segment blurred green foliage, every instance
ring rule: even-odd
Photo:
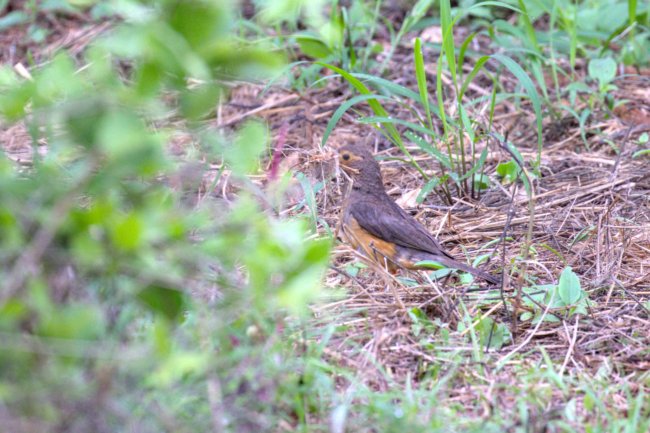
[[[309,231],[309,219],[280,220],[269,215],[245,184],[231,205],[213,196],[190,206],[179,189],[169,187],[180,163],[165,149],[180,125],[208,152],[204,156],[241,177],[259,169],[258,158],[270,146],[266,126],[252,121],[232,136],[206,130],[205,119],[227,95],[223,83],[230,79],[257,79],[274,75],[285,63],[283,55],[259,42],[244,43],[234,37],[235,9],[226,1],[112,1],[111,10],[121,22],[76,58],[62,51],[48,63],[32,71],[33,80],[22,79],[6,66],[0,72],[0,113],[4,124],[22,123],[29,132],[33,151],[30,165],[23,169],[0,153],[0,279],[0,399],[3,427],[13,431],[205,431],[209,430],[258,431],[274,427],[278,413],[293,411],[277,402],[300,400],[302,359],[291,354],[285,341],[298,324],[283,323],[288,312],[300,319],[310,302],[316,301],[330,249],[329,239],[304,240]],[[198,162],[202,176],[210,168]]]

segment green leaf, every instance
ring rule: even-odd
[[[473,178],[474,188],[479,191],[484,191],[488,189],[490,184],[488,176],[484,174],[478,173],[474,174]]]
[[[163,2],[167,9],[166,11],[168,20],[171,27],[182,36],[193,49],[200,49],[219,39],[223,40],[223,33],[229,28],[233,21],[229,15],[228,11],[221,2],[195,1],[182,1],[178,2]]]
[[[311,302],[319,295],[321,287],[321,280],[323,273],[323,267],[319,266],[310,266],[305,270],[290,278],[288,280],[280,290],[277,297],[280,306],[286,308],[295,315],[304,315],[308,313],[307,305]]]
[[[120,159],[131,164],[138,164],[142,162],[136,159],[139,153],[152,144],[150,140],[151,135],[144,124],[136,113],[124,109],[120,110],[113,109],[107,112],[100,118],[91,114],[89,117],[84,116],[80,119],[73,121],[76,126],[85,119],[89,124],[87,128],[94,128],[94,138],[92,130],[87,132],[89,138],[96,140],[100,147],[111,159],[116,160]],[[80,135],[79,139],[84,136]]]
[[[99,267],[103,264],[106,257],[106,254],[101,243],[85,232],[79,232],[73,239],[71,245],[71,251],[74,257],[81,266],[86,266],[91,267],[95,266]]]
[[[426,141],[422,138],[411,131],[405,131],[404,136],[417,145],[421,149],[434,157],[446,168],[451,170],[452,166],[449,157],[443,154],[431,144]]]
[[[111,229],[111,238],[116,247],[124,251],[132,251],[137,249],[141,244],[142,238],[143,224],[139,216],[133,213],[131,213],[116,224]]]
[[[457,81],[456,72],[456,66],[455,50],[453,30],[454,24],[454,20],[452,22],[450,0],[440,0],[440,6],[441,28],[442,30],[443,40],[442,44],[444,53],[447,59],[448,67],[454,84],[455,86]]]
[[[211,358],[208,352],[204,351],[203,352],[197,351],[193,352],[185,351],[180,352],[174,352],[164,359],[148,378],[146,382],[148,386],[157,387],[163,389],[168,389],[177,382],[187,378],[201,377],[205,371],[210,366]]]
[[[37,329],[37,334],[50,337],[69,339],[82,339],[91,340],[99,338],[104,333],[103,312],[96,305],[75,303],[73,304],[58,306],[42,316],[41,321]]]
[[[345,79],[362,94],[371,94],[370,90],[358,79],[346,71],[333,65],[321,62],[316,63],[339,74]],[[404,154],[410,158],[412,164],[422,173],[424,173],[417,162],[411,156],[409,152],[406,148],[399,132],[394,125],[389,123],[385,125],[388,132],[388,138],[392,140],[400,149]],[[371,99],[367,102],[376,115],[382,117],[389,118],[389,114],[383,107],[380,102],[375,99]]]
[[[19,10],[11,12],[0,19],[0,31],[5,30],[11,27],[18,25],[23,24],[29,21],[29,16],[24,12]]]
[[[491,317],[485,317],[477,324],[476,328],[479,334],[481,343],[483,347],[489,348],[500,349],[510,338],[510,334],[506,325],[495,322]]]
[[[416,263],[415,262],[415,266],[421,267],[427,269],[432,269],[436,270],[440,269],[444,269],[447,267],[446,266],[436,261],[430,260],[423,260],[425,261],[420,261]]]
[[[588,72],[590,77],[598,81],[601,88],[612,81],[616,75],[616,69],[617,65],[615,61],[610,57],[599,59],[595,59],[591,60],[588,66]]]
[[[352,98],[347,101],[340,106],[334,113],[328,122],[321,141],[321,147],[324,147],[331,133],[338,122],[342,117],[352,106],[357,104],[357,103],[373,99],[391,99],[390,97],[381,95],[367,94],[363,94]]]
[[[519,170],[518,166],[515,161],[511,159],[511,160],[505,163],[501,163],[497,165],[496,170],[497,174],[501,177],[504,183],[512,183],[517,179],[517,175]]]
[[[387,92],[390,94],[404,97],[421,104],[422,102],[419,95],[411,90],[405,87],[383,78],[366,74],[356,73],[351,75],[356,78],[371,84],[379,91]]]
[[[639,137],[637,142],[640,144],[645,144],[649,142],[650,140],[650,136],[647,132],[643,132]]]
[[[319,39],[315,37],[309,36],[300,36],[295,38],[299,45],[302,52],[306,55],[312,58],[317,59],[325,59],[333,55],[333,51],[323,42]]]
[[[244,175],[253,171],[258,167],[260,154],[267,148],[268,138],[268,134],[266,126],[262,123],[257,121],[249,121],[239,130],[236,139],[224,151],[224,158],[234,172],[239,175]]]
[[[492,55],[492,57],[502,63],[518,80],[524,88],[532,103],[535,114],[536,120],[538,143],[538,148],[536,166],[539,166],[541,159],[542,143],[542,120],[543,120],[540,97],[533,82],[520,65],[510,58],[501,54]]]
[[[478,73],[483,67],[484,65],[490,58],[489,56],[481,56],[476,62],[470,73],[464,81],[461,88],[459,95],[459,99],[461,99],[465,93],[471,82]]]
[[[580,299],[582,292],[579,277],[572,271],[571,267],[566,267],[561,273],[558,286],[558,294],[565,305],[572,305]]]
[[[324,265],[328,262],[331,245],[331,242],[329,238],[321,238],[310,242],[309,243],[306,249],[305,257],[305,264],[319,266]]]
[[[169,288],[158,285],[151,285],[137,293],[137,299],[155,313],[161,314],[169,320],[175,320],[183,310],[185,302],[185,295],[179,290]]]
[[[441,179],[437,177],[434,177],[428,181],[421,189],[415,201],[420,205],[432,191],[441,183]]]
[[[380,123],[383,125],[391,125],[395,124],[404,126],[414,131],[434,137],[436,137],[435,131],[432,130],[415,123],[403,120],[390,117],[378,116],[372,116],[370,117],[364,117],[357,120],[361,123],[373,124]]]
[[[221,92],[220,88],[213,83],[202,86],[198,88],[184,91],[181,95],[180,104],[183,115],[189,119],[193,120],[197,120],[205,117],[215,110],[218,103]]]
[[[520,321],[527,321],[532,319],[533,317],[533,313],[531,312],[526,311],[521,314],[519,318]]]
[[[463,42],[459,50],[458,60],[458,64],[459,70],[463,71],[462,70],[467,49],[468,49],[469,45],[473,40],[478,33],[476,32],[472,32]]]
[[[532,46],[530,47],[539,52],[539,48],[534,27],[530,18],[525,2],[522,0],[518,0],[519,6],[522,12],[520,16],[524,24],[524,28],[528,37],[528,43]]]
[[[423,55],[422,53],[421,42],[420,38],[416,38],[414,49],[414,58],[416,74],[416,78],[421,102],[424,107],[427,118],[429,129],[433,130],[433,127],[428,92],[426,75]]]
[[[320,62],[316,63],[331,70],[339,74],[349,82],[352,86],[356,88],[359,93],[366,95],[372,94],[368,88],[358,79],[353,76],[353,75],[342,69],[332,65]],[[378,101],[371,99],[367,102],[371,108],[376,115],[388,117],[388,113]],[[394,134],[399,136],[399,134],[395,129]]]

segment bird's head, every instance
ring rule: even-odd
[[[381,186],[381,178],[379,166],[370,151],[359,145],[347,145],[340,148],[338,152],[339,156],[339,164],[356,182],[371,183],[379,183]]]

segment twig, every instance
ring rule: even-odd
[[[564,361],[559,371],[559,375],[562,376],[571,357],[574,350],[575,344],[577,339],[577,335],[578,327],[580,316],[578,313],[576,316],[573,332],[573,336],[571,337],[569,346],[566,353]],[[566,328],[566,322],[563,322]]]
[[[291,95],[284,98],[261,105],[261,106],[244,113],[235,116],[223,122],[218,125],[220,127],[225,127],[230,126],[243,120],[248,117],[259,113],[269,109],[286,103],[293,102],[300,97],[296,95]]]

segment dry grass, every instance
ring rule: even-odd
[[[511,157],[498,148],[491,148],[488,159],[493,186],[478,202],[456,197],[454,206],[444,206],[433,193],[422,206],[414,206],[413,193],[423,186],[421,177],[404,162],[382,159],[382,170],[388,193],[431,229],[456,256],[473,258],[480,247],[504,234],[512,240],[489,247],[494,254],[487,268],[493,271],[505,269],[507,283],[503,288],[504,306],[500,292],[470,291],[457,284],[445,284],[410,274],[419,282],[413,287],[371,266],[352,278],[341,270],[364,259],[343,243],[336,246],[332,255],[333,270],[325,278],[326,287],[345,289],[346,296],[313,307],[315,326],[336,326],[338,330],[327,343],[324,355],[330,362],[358,370],[357,380],[381,391],[409,381],[414,388],[432,368],[457,371],[449,388],[451,401],[461,403],[477,416],[484,416],[496,402],[505,410],[515,411],[520,394],[539,385],[520,378],[525,370],[544,370],[546,352],[556,373],[565,378],[589,378],[608,372],[615,398],[606,402],[615,412],[627,412],[630,397],[622,389],[647,392],[650,363],[650,171],[646,160],[631,158],[633,142],[647,127],[606,117],[590,124],[587,137],[590,150],[586,150],[577,125],[567,118],[546,126],[540,171],[542,175],[536,182],[532,221],[532,253],[524,265],[520,258],[531,218],[524,188],[498,184],[493,167]],[[336,226],[346,186],[333,159],[334,149],[348,142],[365,142],[374,147],[378,155],[400,157],[399,150],[392,148],[368,126],[357,124],[349,114],[343,118],[323,150],[319,145],[327,121],[339,104],[351,96],[345,84],[333,80],[324,88],[293,95],[286,91],[272,91],[261,100],[250,99],[257,89],[249,86],[234,90],[232,102],[221,107],[222,125],[234,125],[251,114],[266,119],[275,134],[284,124],[289,126],[282,157],[292,162],[291,170],[307,173],[313,185],[326,182],[317,195],[318,215],[332,228]],[[552,322],[513,321],[513,311],[522,312],[524,307],[516,305],[514,294],[521,286],[556,284],[564,266],[572,266],[589,296],[589,314],[569,316],[566,311],[545,311],[560,320]],[[528,161],[535,158],[533,116],[525,104],[519,107],[502,104],[494,128],[509,135]],[[457,330],[457,324],[480,315],[507,325],[515,338],[506,346],[479,354],[467,333]],[[415,335],[409,309],[422,309],[432,321],[439,320],[440,328],[430,335]],[[569,396],[578,398],[578,411],[589,416],[582,403],[585,393],[569,386],[568,391],[551,390],[551,401],[564,402]],[[422,167],[436,171],[437,164],[413,148]],[[539,415],[541,423],[558,411],[553,405]],[[448,330],[449,338],[442,339],[440,329]],[[617,96],[634,99],[635,92]],[[409,65],[407,57],[395,64]],[[608,141],[622,150],[618,155]],[[506,228],[509,209],[514,212]],[[399,76],[415,76],[405,70]]]
[[[377,390],[389,390],[397,384],[416,386],[434,369],[455,372],[447,386],[449,402],[465,405],[468,414],[480,417],[494,411],[494,404],[515,412],[519,396],[539,385],[528,372],[554,368],[561,378],[592,377],[605,373],[614,386],[613,397],[605,403],[615,411],[626,412],[631,397],[622,391],[624,385],[634,392],[649,390],[650,348],[650,174],[647,159],[631,159],[632,141],[649,128],[637,118],[602,117],[589,123],[587,138],[590,150],[586,150],[577,125],[567,118],[545,125],[545,139],[540,168],[541,176],[535,183],[534,215],[530,215],[527,195],[514,185],[500,185],[493,168],[511,156],[491,144],[487,162],[494,186],[477,201],[456,197],[454,206],[445,206],[433,193],[422,206],[413,206],[412,193],[423,186],[419,174],[397,159],[382,160],[381,165],[388,193],[418,217],[458,257],[475,257],[477,249],[505,234],[510,240],[483,251],[495,253],[486,268],[493,272],[504,270],[506,277],[503,293],[469,290],[458,283],[430,281],[423,275],[402,275],[417,280],[413,286],[374,267],[364,269],[352,278],[345,269],[363,259],[345,245],[337,244],[332,253],[332,269],[325,278],[325,286],[335,291],[343,287],[345,295],[313,307],[313,327],[337,326],[322,355],[330,362],[357,370],[357,380]],[[339,105],[353,95],[341,80],[329,80],[325,87],[299,93],[275,88],[261,95],[262,86],[243,85],[233,88],[230,101],[219,107],[209,127],[229,129],[252,117],[266,119],[276,143],[280,129],[286,129],[280,169],[304,172],[313,186],[322,181],[324,186],[316,193],[317,214],[321,219],[320,230],[335,229],[346,185],[334,161],[335,148],[350,142],[366,142],[382,156],[400,157],[399,150],[392,148],[368,126],[356,123],[352,114],[345,114],[324,148],[319,147],[326,123]],[[571,265],[591,299],[588,316],[567,316],[565,311],[546,311],[560,319],[555,322],[512,321],[525,307],[516,304],[514,293],[524,285],[556,284],[563,267]],[[534,159],[536,142],[532,110],[524,102],[520,107],[504,102],[495,115],[495,130],[508,134],[527,160]],[[458,325],[481,315],[508,326],[514,337],[508,345],[485,352]],[[32,149],[29,136],[20,124],[0,132],[4,150],[15,159],[29,164]],[[197,196],[208,194],[228,199],[236,190],[227,173],[210,189],[219,166],[209,168]],[[411,88],[416,88],[408,50],[395,55],[393,80]],[[437,327],[433,332],[414,335],[410,309],[420,308]],[[643,107],[649,98],[636,84],[621,84],[618,97],[635,101]],[[304,198],[304,190],[295,184],[289,188],[283,214],[292,214]],[[553,394],[550,401],[561,401],[574,394],[578,399],[578,410],[584,412],[582,390],[536,389]],[[171,150],[182,159],[191,143],[181,133]],[[522,263],[522,248],[532,219],[532,254]],[[436,171],[438,164],[413,150],[424,168]],[[388,108],[394,116],[409,120],[409,114],[395,105]],[[540,420],[555,416],[556,404],[537,414]],[[480,107],[470,114],[480,119],[486,115]],[[252,180],[264,185],[268,178],[264,173]],[[477,95],[485,91],[478,86],[469,90]],[[622,150],[618,155],[608,141]],[[554,362],[547,366],[544,353]],[[640,80],[650,80],[647,70]]]

